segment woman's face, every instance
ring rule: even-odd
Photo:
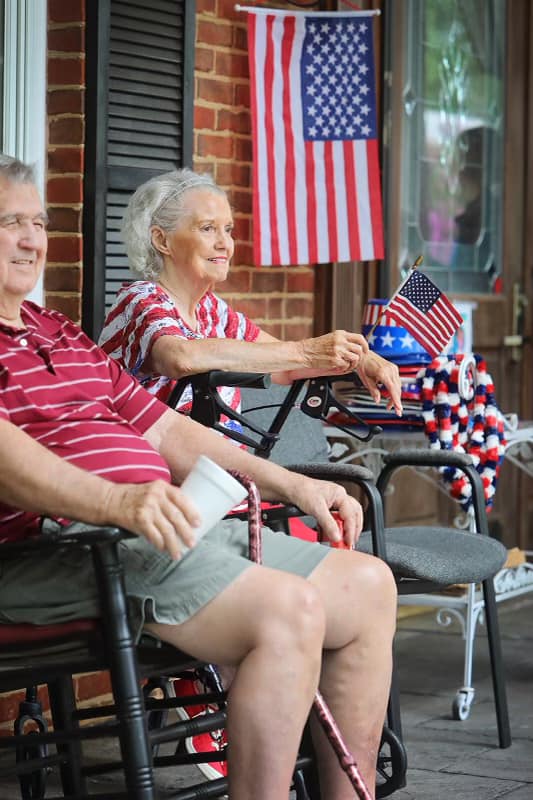
[[[173,231],[165,232],[156,227],[152,230],[153,242],[163,255],[166,268],[170,259],[172,269],[197,279],[206,284],[217,283],[226,279],[234,249],[234,241],[232,236],[233,218],[227,198],[206,188],[189,189],[184,196],[184,208],[179,222]]]

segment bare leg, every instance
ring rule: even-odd
[[[333,550],[312,574],[309,580],[321,591],[326,615],[326,636],[320,687],[350,750],[353,754],[370,791],[375,792],[377,754],[389,695],[392,658],[392,645],[396,616],[396,588],[390,571],[383,562],[365,554]],[[354,800],[354,791],[345,775],[341,772],[336,755],[315,723],[313,733],[319,764],[322,796],[328,800]]]
[[[237,671],[230,690],[228,709],[229,771],[231,800],[280,800],[288,796],[301,734],[318,685],[325,626],[322,600],[318,591],[311,583],[299,577],[262,567],[252,566],[216,598],[181,626],[151,625],[147,627],[166,641],[208,662],[236,665]]]

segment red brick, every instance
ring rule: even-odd
[[[224,24],[219,21],[208,21],[200,18],[197,23],[197,44],[205,44],[213,46],[223,46],[230,47],[232,43],[233,33],[232,26],[228,24]],[[219,19],[224,19],[219,15]]]
[[[310,270],[300,271],[295,268],[288,272],[287,290],[290,292],[313,292],[315,285],[315,276],[314,272]]]
[[[248,217],[238,216],[238,215],[234,217],[234,232],[233,230],[234,237],[239,243],[241,245],[245,243],[250,241],[250,220]],[[218,176],[218,170],[217,173]]]
[[[47,202],[52,203],[59,203],[63,204],[74,203],[81,203],[83,198],[82,181],[80,177],[49,177],[47,184]]]
[[[196,105],[194,111],[194,126],[195,130],[207,129],[212,131],[215,129],[216,113],[214,109],[198,105]]]
[[[73,292],[81,292],[82,284],[82,272],[80,267],[51,266],[47,265],[44,275],[44,284],[46,291]]]
[[[50,232],[73,233],[81,233],[82,227],[82,214],[80,209],[61,207],[48,206],[49,225],[48,228]]]
[[[243,266],[252,267],[254,263],[253,254],[253,249],[251,244],[247,242],[239,241],[239,243],[236,255],[237,258],[234,258],[234,265],[242,267]]]
[[[251,134],[251,119],[249,111],[234,112],[223,108],[219,110],[217,117],[217,130],[229,130],[236,133],[247,134]]]
[[[235,310],[240,311],[244,313],[253,320],[264,318],[267,318],[267,298],[261,297],[257,297],[255,298],[235,298],[232,304]]]
[[[215,71],[217,75],[234,78],[249,78],[249,64],[247,54],[243,54],[232,52],[219,51],[215,55]]]
[[[50,235],[48,243],[48,262],[55,263],[75,263],[81,261],[82,257],[82,240],[81,236],[69,235],[60,235]],[[61,289],[63,291],[69,291],[71,290]]]
[[[243,21],[243,12],[235,10],[236,3],[232,0],[217,0],[217,6],[216,8],[217,16],[222,19]]]
[[[84,52],[85,48],[85,29],[80,25],[66,28],[49,29],[47,43],[48,51],[78,53]]]
[[[232,106],[233,102],[233,86],[231,82],[226,81],[199,77],[197,81],[197,100],[203,100],[221,105]]]
[[[233,163],[221,163],[217,165],[216,172],[216,179],[219,184],[223,186],[237,185],[243,187],[250,187],[251,183],[251,167],[247,165]]]
[[[232,268],[229,273],[228,277],[222,286],[225,293],[249,293],[250,289],[251,281],[250,271],[247,269],[240,269]]]
[[[48,152],[48,172],[59,171],[65,173],[83,173],[84,159],[84,152],[82,147],[62,147],[58,148],[50,148]]]
[[[287,297],[285,304],[285,316],[287,320],[296,319],[312,319],[313,315],[314,305],[312,297]]]
[[[203,73],[209,73],[213,72],[215,59],[213,50],[210,48],[198,46],[195,52],[195,71]]]
[[[58,22],[72,22],[85,20],[85,0],[69,0],[69,3],[64,0],[48,0],[48,17],[49,21]]]
[[[97,673],[88,673],[77,677],[75,682],[77,699],[82,702],[89,699],[110,694],[111,690],[110,678],[108,672],[99,672]]]
[[[282,334],[282,338],[287,341],[299,341],[305,338],[311,337],[313,334],[313,325],[311,320],[309,323],[301,322],[296,323],[290,322],[285,322],[283,325]]]
[[[84,91],[81,87],[77,89],[55,89],[47,91],[47,110],[49,115],[63,114],[67,113],[76,114],[82,114],[84,111]]]
[[[64,314],[77,324],[80,324],[81,314],[81,297],[78,295],[64,295],[47,292],[45,306],[49,308],[59,311]]]
[[[242,25],[237,25],[233,26],[233,41],[232,45],[235,50],[239,50],[247,52],[249,47],[248,40],[247,28],[246,23]]]
[[[84,123],[81,116],[64,116],[66,117],[53,118],[49,120],[49,145],[74,144],[79,145],[83,145],[84,127]]]
[[[283,319],[283,298],[268,297],[267,306],[267,319]]]
[[[48,84],[53,86],[56,85],[84,85],[85,79],[85,63],[84,59],[80,57],[76,58],[70,57],[63,58],[51,57],[48,60]]]
[[[250,137],[235,137],[235,160],[238,161],[252,163],[252,143]]]
[[[250,110],[250,88],[248,83],[240,83],[235,86],[234,97],[235,95],[235,108],[243,107]]]
[[[208,13],[212,14],[216,14],[216,0],[197,0],[196,4],[197,14]]]
[[[229,199],[236,212],[248,213],[252,213],[252,193],[251,189],[247,190],[241,190],[233,188],[228,192]]]
[[[234,141],[232,137],[226,136],[227,137],[205,134],[199,134],[197,137],[197,144],[196,151],[199,156],[204,156],[212,158],[234,158]]]
[[[251,291],[264,293],[275,292],[285,292],[286,276],[284,270],[274,269],[266,269],[264,270],[255,270],[252,277],[252,284]]]
[[[15,691],[6,693],[0,695],[0,721],[4,722],[14,720],[18,714],[19,703],[24,700],[25,695],[25,691]]]

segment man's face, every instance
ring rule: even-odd
[[[38,191],[34,185],[26,183],[13,183],[0,179],[0,303],[14,301],[21,302],[34,287],[44,267],[47,248],[46,217]]]

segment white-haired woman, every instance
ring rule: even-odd
[[[212,369],[272,373],[276,383],[289,383],[298,378],[329,374],[343,374],[356,369],[376,401],[380,399],[379,384],[386,386],[390,394],[389,406],[401,413],[399,373],[396,366],[370,352],[365,339],[359,334],[338,330],[322,336],[295,341],[280,341],[262,330],[243,313],[233,310],[213,289],[227,278],[234,249],[232,212],[225,191],[207,174],[200,174],[185,168],[154,177],[138,188],[130,200],[124,217],[123,234],[131,270],[140,279],[122,287],[107,317],[99,342],[103,349],[116,359],[152,393],[166,402],[177,379]],[[238,389],[221,389],[224,401],[232,408],[238,408],[240,400]],[[185,410],[192,396],[184,394],[180,410]]]

